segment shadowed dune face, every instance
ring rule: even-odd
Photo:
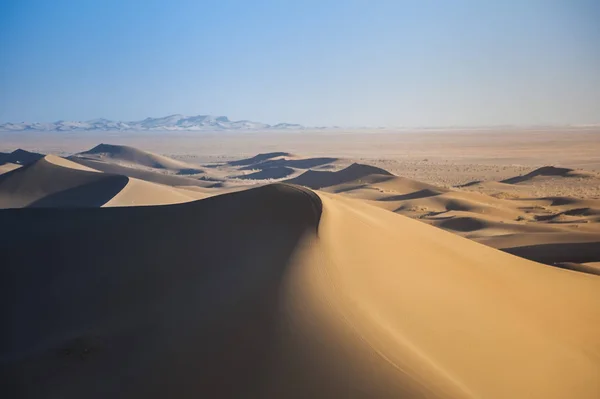
[[[286,167],[269,167],[256,172],[244,175],[235,176],[234,178],[241,179],[252,179],[256,180],[271,179],[281,179],[286,177],[294,173],[293,169]]]
[[[124,176],[105,174],[96,172],[67,168],[51,162],[46,157],[33,163],[7,173],[0,175],[0,208],[40,207],[100,207],[110,200],[126,186],[129,180]]]
[[[305,186],[314,189],[318,189],[341,184],[373,175],[381,175],[384,179],[393,177],[392,174],[383,169],[371,166],[354,163],[346,168],[339,171],[332,172],[328,171],[314,171],[310,170],[295,178],[289,180],[286,182]]]
[[[537,169],[525,175],[502,180],[501,183],[510,184],[516,184],[528,181],[537,177],[587,177],[594,176],[596,175],[586,172],[579,172],[572,169],[567,168],[563,168],[551,166],[546,166]]]
[[[577,263],[600,262],[600,241],[595,242],[563,243],[542,244],[513,247],[505,249],[506,252],[542,263],[551,264],[555,264],[567,262],[572,263]]]
[[[278,316],[279,291],[291,257],[306,231],[316,231],[320,214],[320,200],[314,194],[287,186],[270,186],[263,188],[176,206],[74,210],[56,210],[0,211],[0,220],[15,228],[0,232],[2,253],[2,303],[11,307],[3,307],[2,318],[7,327],[2,345],[2,381],[10,381],[10,397],[168,397],[191,397],[198,394],[213,397],[233,397],[242,392],[257,398],[271,350]],[[36,235],[31,235],[31,226],[36,226]]]
[[[285,152],[273,152],[269,153],[259,154],[253,157],[235,161],[228,162],[228,165],[233,166],[243,166],[255,164],[263,162],[275,158],[292,156],[292,154]]]
[[[170,204],[191,201],[195,199],[204,198],[210,194],[202,192],[200,187],[194,187],[197,191],[192,191],[153,183],[117,174],[103,173],[85,166],[56,156],[49,155],[36,162],[0,176],[0,208],[43,207],[79,207],[84,208],[106,206],[124,206]],[[189,179],[180,178],[184,183]]]
[[[288,167],[302,169],[308,169],[330,164],[338,160],[337,158],[328,158],[324,157],[322,158],[292,159],[282,159],[268,160],[257,163],[253,163],[247,166],[240,168],[240,170],[265,169],[269,168],[278,167]]]
[[[44,157],[44,155],[27,151],[21,149],[17,149],[11,153],[0,153],[0,165],[2,164],[9,163],[22,165],[26,165],[36,161]]]
[[[107,173],[119,174],[138,179],[160,184],[172,186],[193,186],[209,188],[218,182],[214,183],[210,181],[194,179],[181,176],[177,176],[158,173],[152,171],[132,168],[100,161],[80,158],[76,157],[69,157],[69,160],[101,171]]]

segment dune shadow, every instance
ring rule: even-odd
[[[322,158],[294,159],[286,159],[268,160],[257,163],[254,163],[244,167],[240,168],[240,170],[260,169],[265,169],[275,167],[289,167],[301,169],[307,169],[327,165],[338,160],[337,158],[322,157]]]
[[[454,217],[442,221],[438,224],[438,228],[439,227],[450,230],[462,232],[470,232],[482,229],[486,227],[486,223],[477,219],[469,217]]]
[[[294,170],[290,168],[286,167],[273,167],[271,168],[266,168],[256,172],[245,175],[232,176],[234,178],[238,179],[251,180],[277,179],[285,178],[293,174]]]
[[[50,194],[27,205],[27,208],[80,207],[86,208],[93,207],[100,207],[109,201],[121,191],[127,184],[129,180],[126,176],[116,175],[110,175],[85,184]]]
[[[546,166],[534,170],[531,172],[524,175],[514,177],[510,178],[500,181],[501,183],[510,184],[517,184],[531,179],[538,176],[568,176],[574,170],[567,168],[563,168],[550,166]]]
[[[68,159],[72,161],[91,168],[107,173],[117,174],[146,181],[172,186],[194,186],[205,187],[208,185],[200,181],[198,177],[187,177],[183,175],[174,175],[159,173],[152,171],[127,167],[115,164],[95,160],[85,159],[81,157],[69,157]]]
[[[256,156],[248,158],[235,161],[231,161],[226,164],[233,166],[242,166],[249,165],[261,162],[277,157],[285,156],[289,156],[292,154],[285,152],[273,152],[269,153],[256,154]]]
[[[501,249],[505,252],[538,262],[553,265],[557,263],[571,262],[576,263],[596,262],[600,260],[600,242],[587,242],[583,243],[562,243],[544,244],[507,248]]]
[[[427,189],[416,191],[411,193],[400,195],[396,195],[382,198],[377,201],[398,201],[416,199],[425,198],[435,196],[441,194],[433,190]]]
[[[204,171],[200,169],[186,168],[188,169],[180,169],[177,173],[177,175],[192,175],[197,174],[204,173]]]
[[[3,389],[11,397],[103,398],[118,392],[118,397],[189,397],[190,393],[203,397],[261,397],[263,383],[269,378],[269,362],[279,349],[275,338],[287,324],[281,320],[282,285],[293,255],[306,232],[318,228],[322,205],[316,194],[293,186],[277,184],[178,205],[122,208],[0,210],[0,220],[12,228],[0,230],[0,253],[4,254],[0,267],[0,299],[5,305],[0,309],[6,335],[0,346],[1,367],[0,378],[11,383]]]

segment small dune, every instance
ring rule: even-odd
[[[124,166],[112,163],[95,160],[86,159],[78,157],[69,157],[70,161],[107,173],[118,174],[155,183],[172,186],[194,186],[208,188],[215,186],[220,180],[213,179],[209,180],[200,178],[194,178],[183,176],[178,176],[170,174],[159,173],[154,171]]]
[[[389,172],[383,169],[368,165],[355,163],[339,171],[332,172],[330,171],[314,171],[310,170],[295,178],[288,180],[287,182],[315,189],[319,189],[327,187],[341,184],[360,179],[369,176],[376,175],[384,179],[388,179],[394,176]]]
[[[296,171],[288,167],[269,167],[271,168],[266,168],[253,173],[242,175],[233,176],[233,178],[239,179],[250,180],[257,180],[278,179],[282,179],[291,175]]]
[[[117,194],[128,182],[128,178],[124,176],[106,174],[88,170],[82,170],[82,166],[76,164],[72,167],[64,167],[68,161],[64,160],[63,165],[59,165],[54,156],[48,156],[32,163],[4,174],[0,176],[0,208],[45,207],[93,207],[102,206]]]
[[[271,159],[242,167],[240,170],[265,169],[276,167],[287,167],[301,169],[307,169],[321,167],[329,165],[339,160],[336,158],[331,158],[323,157],[321,158],[313,158],[291,159],[280,158],[278,159]]]
[[[68,160],[53,155],[49,155],[33,163],[0,175],[0,208],[20,208],[29,207],[58,208],[73,207],[80,208],[110,206],[154,205],[186,202],[206,197],[207,194],[160,185],[127,177],[123,175],[104,173]]]
[[[192,169],[196,173],[202,173],[203,171],[194,165],[179,161],[160,155],[137,149],[129,146],[105,144],[99,144],[99,145],[87,151],[79,153],[73,156],[80,158],[98,160],[106,162],[115,162],[138,166],[175,171],[185,171],[185,174],[191,174]]]
[[[591,177],[596,175],[592,173],[583,171],[576,171],[572,169],[567,168],[563,168],[551,166],[544,166],[533,171],[527,174],[522,176],[518,176],[507,179],[501,181],[501,183],[510,184],[516,184],[528,181],[538,177],[567,177],[565,178],[574,177]]]
[[[292,157],[293,155],[289,153],[285,152],[273,152],[267,153],[259,154],[253,157],[235,161],[228,162],[228,165],[233,166],[244,166],[251,165],[282,157]]]
[[[27,165],[40,159],[45,156],[42,154],[31,152],[22,149],[18,149],[10,153],[0,153],[0,165],[8,163],[16,164],[21,165]]]

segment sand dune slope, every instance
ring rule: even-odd
[[[355,164],[348,168],[335,172],[320,172],[310,171],[288,181],[314,188],[320,187],[324,191],[366,201],[375,206],[410,217],[519,256],[556,266],[566,262],[574,263],[600,261],[600,199],[580,199],[568,197],[527,197],[513,196],[503,190],[516,184],[494,182],[488,187],[497,193],[506,195],[487,195],[481,192],[470,191],[474,186],[483,187],[483,183],[467,185],[468,192],[458,188],[451,189],[439,187],[391,174],[383,170],[364,165]],[[545,176],[555,176],[572,181],[586,180],[593,181],[593,177],[582,177],[584,172],[558,168],[541,168],[528,175],[535,175],[529,181]],[[576,270],[591,270],[588,266]]]
[[[150,182],[177,187],[178,186],[195,186],[201,188],[209,188],[220,185],[218,181],[201,180],[183,176],[168,174],[158,173],[150,170],[146,170],[132,167],[128,167],[117,164],[96,160],[86,159],[79,157],[69,157],[70,160],[76,163],[87,166],[106,173],[118,174]]]
[[[0,175],[0,208],[45,207],[90,207],[113,206],[153,205],[179,203],[204,198],[208,195],[200,192],[174,188],[126,177],[122,175],[103,173],[83,165],[52,155],[48,155],[33,163]]]
[[[5,163],[0,165],[0,175],[11,171],[19,168],[21,165],[13,163]]]
[[[31,152],[22,149],[18,149],[10,153],[0,153],[0,164],[12,163],[13,164],[26,165],[36,161],[44,157],[44,155],[42,154]]]
[[[172,159],[164,156],[148,152],[135,148],[121,145],[99,144],[99,145],[87,151],[74,155],[84,159],[90,159],[123,163],[130,165],[169,170],[181,172],[185,174],[202,173],[201,169],[195,165],[190,164]]]
[[[365,177],[375,175],[380,176],[380,180],[385,180],[393,175],[385,170],[373,166],[354,163],[346,168],[335,172],[327,171],[317,171],[309,170],[297,177],[287,180],[288,183],[296,184],[308,187],[314,189],[318,189],[350,182]]]
[[[352,199],[278,184],[179,205],[156,207],[52,210],[38,209],[0,211],[0,220],[16,228],[0,232],[2,317],[7,327],[0,354],[0,373],[7,396],[80,398],[247,397],[278,398],[393,398],[508,398],[598,398],[600,389],[597,378],[600,367],[600,281],[597,276],[552,268],[518,258],[435,228]]]
[[[90,170],[84,170],[82,166],[67,167],[60,165],[61,161],[57,161],[58,157],[46,156],[40,160],[7,173],[0,175],[0,208],[42,207],[101,206],[120,192],[128,184],[128,178],[124,176],[105,174]]]

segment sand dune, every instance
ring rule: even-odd
[[[489,195],[479,192],[443,188],[401,177],[394,176],[385,170],[353,165],[354,174],[345,170],[334,172],[310,171],[287,181],[357,199],[366,200],[371,204],[390,211],[408,216],[463,236],[524,257],[552,265],[562,262],[600,261],[597,252],[586,250],[586,256],[576,255],[580,244],[589,248],[588,240],[580,241],[580,234],[595,237],[594,241],[600,242],[600,200],[564,197],[523,198],[519,196],[501,195]],[[533,175],[552,174],[563,176],[573,173],[572,170],[553,170],[543,169]],[[566,245],[559,251],[547,251],[550,246],[558,243]],[[500,187],[514,185],[498,182],[478,182],[477,185],[492,183]],[[493,239],[489,237],[512,237],[508,240]],[[524,239],[528,241],[527,248],[515,249],[523,246]]]
[[[291,159],[280,157],[275,159],[270,159],[256,163],[254,163],[241,167],[240,170],[267,169],[277,167],[285,167],[301,169],[318,168],[326,165],[330,165],[338,160],[337,158],[324,157],[314,158],[303,158]]]
[[[516,184],[536,178],[540,177],[544,177],[555,176],[576,178],[577,177],[581,178],[594,177],[598,175],[591,172],[580,171],[576,171],[572,169],[568,168],[562,168],[550,166],[546,166],[537,169],[525,175],[511,178],[501,181],[501,183],[510,184]]]
[[[9,163],[22,165],[26,165],[36,161],[44,157],[45,155],[18,149],[10,153],[0,153],[0,165],[3,164]]]
[[[105,144],[100,144],[92,149],[75,155],[80,158],[113,162],[122,163],[127,165],[142,166],[150,168],[169,170],[179,172],[183,174],[194,174],[203,172],[200,168],[194,165],[179,161],[160,155],[140,150],[129,146]]]
[[[283,157],[290,157],[294,155],[286,152],[273,152],[271,153],[266,153],[258,154],[250,158],[233,161],[228,162],[228,165],[233,166],[243,166],[257,164],[268,160],[279,159]]]
[[[46,207],[90,207],[113,206],[150,205],[178,203],[207,197],[204,193],[174,188],[134,179],[121,175],[103,173],[93,169],[53,155],[49,155],[33,163],[0,175],[0,208]]]
[[[600,198],[600,174],[596,172],[546,166],[534,170],[523,175],[515,176],[499,181],[474,181],[457,186],[463,190],[477,191],[497,197],[507,199],[553,197],[559,196],[566,197],[588,198],[593,197]]]
[[[338,171],[317,171],[309,170],[297,177],[289,180],[287,182],[294,184],[302,185],[314,189],[318,189],[350,182],[365,177],[375,175],[381,175],[380,181],[394,175],[382,169],[368,165],[364,165],[355,163],[346,168]]]
[[[274,179],[281,179],[289,176],[294,173],[294,170],[288,167],[269,167],[271,168],[266,168],[253,173],[244,174],[242,175],[234,176],[234,178],[239,179],[253,180]]]
[[[22,165],[11,163],[5,163],[0,165],[0,175],[18,168],[22,166]]]
[[[159,173],[153,171],[124,166],[107,162],[80,158],[78,157],[69,157],[70,161],[83,165],[108,173],[118,174],[155,183],[177,187],[178,186],[192,186],[208,188],[218,186],[219,182],[210,180],[202,180],[188,177]]]
[[[40,207],[67,207],[74,206],[93,207],[102,206],[121,191],[128,184],[128,178],[124,176],[104,174],[97,172],[65,167],[52,162],[52,156],[46,156],[40,160],[7,173],[0,175],[0,208]]]
[[[598,398],[600,389],[597,379],[600,368],[600,280],[594,275],[553,268],[510,255],[425,224],[338,194],[312,192],[289,185],[277,184],[173,206],[99,209],[33,209],[0,211],[0,219],[14,228],[0,231],[2,316],[7,330],[0,354],[0,376],[10,397],[114,398],[219,397],[305,398],[389,398],[393,397],[486,398]],[[31,224],[40,227],[32,235]]]

